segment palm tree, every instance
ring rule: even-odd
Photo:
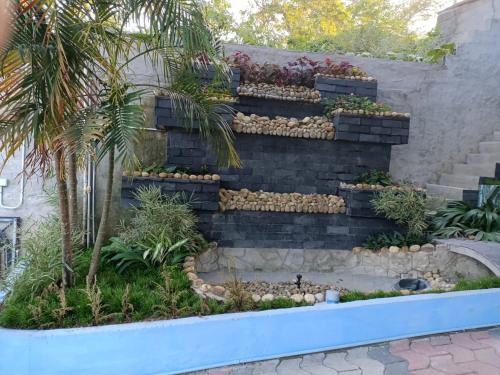
[[[67,160],[72,167],[82,150],[92,150],[99,162],[107,155],[110,162],[100,224],[88,276],[88,281],[93,282],[98,269],[101,248],[106,238],[107,224],[111,207],[112,181],[116,150],[122,163],[129,164],[134,162],[133,152],[138,133],[143,126],[143,114],[138,104],[139,96],[145,92],[127,81],[125,72],[131,61],[142,57],[161,67],[166,81],[170,81],[179,72],[196,66],[203,69],[209,60],[223,73],[228,69],[219,62],[219,47],[212,37],[196,0],[120,0],[111,2],[102,0],[87,1],[79,0],[31,0],[16,7],[13,37],[9,45],[1,51],[0,71],[3,80],[0,84],[2,99],[0,103],[0,149],[10,157],[26,140],[31,139],[32,149],[27,159],[27,167],[33,172],[41,171],[44,175],[55,165],[58,192],[64,265],[62,282],[69,287],[72,282],[72,252],[71,241],[72,225],[76,226],[75,211],[75,169],[70,168],[70,194],[68,194],[68,173],[64,165]],[[214,117],[211,107],[205,105],[196,97],[182,91],[178,92],[171,91],[172,98],[191,120],[201,120],[202,134],[212,140],[218,152],[232,164],[239,164],[232,144],[233,134],[222,118]],[[142,31],[136,34],[126,30],[131,23]],[[209,59],[197,59],[202,54]],[[92,149],[97,144],[98,150]]]

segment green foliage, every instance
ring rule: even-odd
[[[132,207],[133,217],[128,224],[122,222],[119,236],[112,239],[111,243],[102,249],[103,261],[114,264],[120,273],[131,267],[147,268],[156,267],[164,264],[173,265],[180,263],[186,255],[193,254],[206,247],[206,242],[196,229],[196,218],[185,199],[180,195],[169,197],[163,195],[159,187],[141,187],[135,195],[140,207]]]
[[[377,185],[388,186],[393,184],[392,178],[389,172],[381,170],[371,170],[361,174],[355,179],[355,183],[361,183],[373,185]]]
[[[388,292],[382,291],[377,291],[369,293],[365,293],[358,291],[352,291],[344,294],[340,296],[340,302],[350,302],[360,300],[365,300],[382,298],[395,297],[402,295],[400,291],[392,291]]]
[[[367,98],[353,95],[343,95],[333,99],[328,99],[324,104],[324,110],[325,114],[330,115],[337,109],[350,110],[362,110],[366,112],[386,112],[391,111],[390,107],[386,105],[373,102]]]
[[[377,214],[383,215],[388,219],[395,221],[399,225],[403,226],[407,231],[408,235],[418,237],[423,236],[428,227],[426,219],[426,198],[424,194],[411,190],[399,191],[388,190],[384,191],[380,191],[377,195],[371,202]]]
[[[345,54],[351,53],[363,56],[413,61],[429,61],[427,53],[439,45],[438,33],[433,31],[424,36],[419,35],[413,28],[414,21],[424,19],[431,13],[441,9],[442,0],[417,0],[396,2],[389,0],[355,0],[351,1],[331,0],[308,1],[304,0],[255,0],[241,16],[241,22],[233,28],[232,32],[236,35],[235,41],[240,43],[307,51]]]
[[[454,55],[456,52],[456,47],[455,43],[448,43],[442,45],[427,52],[427,56],[432,63],[439,63],[443,62],[446,56],[450,55]]]
[[[454,290],[457,291],[472,290],[476,290],[496,288],[500,288],[500,277],[492,276],[489,276],[476,279],[465,279],[463,278],[459,279],[455,286]]]
[[[464,202],[458,201],[449,202],[445,208],[441,208],[433,218],[434,235],[442,237],[466,237],[473,236],[477,240],[482,240],[500,242],[500,207],[495,206],[491,200],[488,200],[482,207],[475,208]]]
[[[396,246],[401,247],[406,246],[410,246],[415,244],[420,245],[427,243],[429,239],[424,235],[414,235],[402,234],[398,232],[391,233],[382,233],[369,236],[363,246],[368,249],[377,250],[381,249],[385,247]]]
[[[61,279],[61,275],[62,263],[60,245],[61,241],[59,220],[55,216],[51,216],[42,220],[33,223],[29,229],[23,229],[22,253],[23,255],[19,262],[19,266],[23,270],[15,277],[6,279],[3,286],[14,290],[9,297],[11,299],[32,299],[50,284],[59,283]],[[75,252],[75,270],[80,272],[81,258],[81,251]],[[77,250],[77,239],[75,235],[74,245]]]

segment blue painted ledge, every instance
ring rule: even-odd
[[[420,295],[363,301],[332,305],[325,304],[307,307],[257,312],[230,314],[207,317],[73,329],[65,329],[41,331],[0,329],[0,374],[24,375],[93,374],[150,375],[171,374],[238,363],[306,353],[442,332],[500,325],[500,288],[480,291],[460,292],[432,295]]]

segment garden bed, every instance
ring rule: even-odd
[[[313,139],[333,140],[334,136],[334,127],[327,117],[323,116],[306,117],[301,119],[282,117],[278,116],[272,120],[266,116],[258,116],[254,114],[246,116],[239,111],[233,121],[233,129],[236,133],[257,134]]]
[[[336,76],[317,74],[315,80],[315,89],[319,91],[322,99],[335,98],[342,95],[348,95],[352,94],[370,99],[371,101],[375,102],[377,98],[377,81],[371,77],[340,76]]]
[[[295,102],[318,103],[321,101],[321,96],[320,92],[314,89],[302,86],[281,86],[263,83],[258,83],[256,84],[241,84],[237,91],[239,96],[244,96],[275,100]]]
[[[135,178],[125,177],[122,178],[122,190],[121,194],[122,206],[126,207],[139,204],[135,198],[135,194],[140,187],[153,186],[159,187],[164,195],[171,196],[181,194],[183,199],[189,202],[191,207],[195,210],[210,211],[217,211],[219,208],[219,197],[220,177],[217,175],[191,175],[176,173],[169,177],[133,177]],[[216,176],[214,181],[213,176]]]
[[[7,360],[0,362],[0,373],[21,375],[94,374],[126,373],[139,375],[164,374],[176,374],[244,362],[254,361],[322,351],[437,333],[492,326],[500,324],[500,289],[409,296],[336,304],[327,304],[272,311],[231,314],[200,318],[196,317],[166,321],[136,323],[116,326],[60,330],[34,331],[0,330],[0,358],[17,358],[20,352],[26,353],[23,361]]]
[[[371,114],[366,114],[362,111],[336,111],[333,118],[336,130],[335,140],[340,140],[357,142],[380,143],[393,145],[408,144],[410,119],[408,114],[388,113],[375,115]]]

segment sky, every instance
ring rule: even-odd
[[[240,18],[240,12],[246,10],[253,1],[251,0],[229,0],[231,7],[231,11],[237,20]],[[416,30],[420,32],[425,33],[433,29],[436,23],[437,17],[437,13],[429,19],[417,21],[417,22],[414,26]],[[442,5],[442,9],[452,5],[455,3],[460,2],[460,0],[441,0]],[[390,0],[395,3],[400,3],[408,0]]]

